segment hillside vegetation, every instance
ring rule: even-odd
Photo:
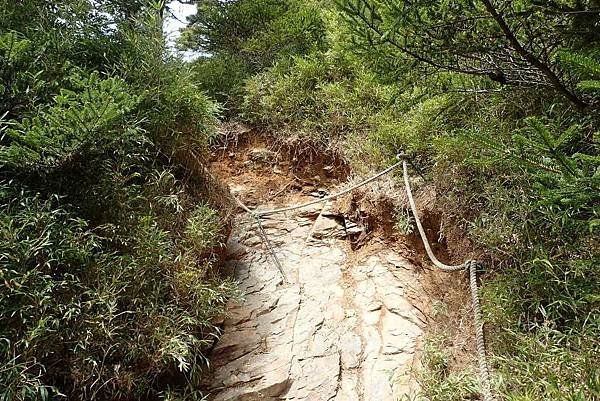
[[[232,294],[233,284],[216,276],[217,248],[226,237],[226,206],[213,201],[215,188],[202,176],[192,175],[196,155],[200,161],[217,124],[218,105],[200,92],[188,67],[165,54],[160,3],[117,1],[90,2],[83,0],[59,2],[9,0],[0,2],[0,400],[47,400],[72,399],[99,400],[175,398],[180,395],[199,398],[199,368],[204,365],[204,352],[216,332],[212,322],[222,314],[224,302]]]
[[[494,391],[500,399],[573,401],[600,400],[600,0],[335,0],[186,0],[199,6],[179,40],[179,46],[200,52],[195,61],[184,61],[168,53],[161,27],[169,6],[160,0],[0,0],[0,400],[200,400],[207,352],[217,334],[216,324],[236,286],[219,274],[220,250],[228,231],[230,209],[223,189],[204,174],[206,157],[220,120],[241,121],[272,137],[274,143],[292,147],[298,155],[319,152],[341,157],[355,172],[366,175],[392,163],[397,152],[405,151],[436,191],[444,220],[465,232],[475,248],[485,251],[487,270],[482,282],[488,346],[494,373]],[[441,340],[433,338],[426,346],[424,400],[471,400],[479,397],[473,371],[453,372]]]
[[[367,173],[392,162],[395,154],[405,150],[435,186],[446,220],[464,229],[475,246],[486,251],[488,271],[483,284],[496,391],[507,400],[591,400],[600,398],[600,280],[599,259],[600,201],[599,109],[600,103],[600,4],[596,1],[503,1],[404,1],[384,2],[369,0],[307,1],[239,0],[231,2],[202,2],[180,44],[210,54],[193,63],[206,91],[225,105],[227,115],[269,132],[276,142],[293,146],[297,152],[326,151],[342,156],[356,171]],[[464,388],[471,380],[458,381],[447,370],[447,361],[439,358],[423,395],[431,400],[470,399],[477,393]]]

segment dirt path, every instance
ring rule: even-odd
[[[236,215],[227,248],[228,256],[227,266],[238,281],[244,300],[229,306],[229,316],[224,323],[224,333],[212,353],[211,400],[346,400],[379,401],[413,399],[419,388],[413,373],[418,364],[427,319],[424,314],[430,302],[420,281],[421,271],[406,258],[406,252],[398,251],[382,238],[373,237],[357,250],[352,250],[351,241],[361,236],[361,228],[344,216],[334,212],[331,204],[265,217],[263,225],[274,246],[285,273],[285,281],[262,241],[255,220],[244,214]],[[307,202],[320,194],[314,189],[289,185],[289,175],[267,173],[252,169],[251,163],[238,161],[218,164],[223,177],[227,179],[233,192],[246,201],[266,208]],[[267,190],[278,195],[278,201],[261,204]]]

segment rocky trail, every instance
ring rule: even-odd
[[[355,246],[357,238],[364,237],[364,227],[337,211],[335,204],[327,203],[263,218],[263,226],[282,265],[284,277],[279,270],[261,237],[256,221],[244,212],[235,216],[231,235],[227,244],[227,268],[239,283],[242,300],[230,304],[222,335],[212,352],[212,375],[208,384],[212,400],[319,400],[380,401],[414,399],[420,388],[414,374],[419,368],[424,333],[427,327],[431,298],[423,284],[423,270],[407,253],[405,244],[393,244],[382,236],[373,235],[359,247]],[[268,209],[307,202],[327,191],[284,184],[289,176],[270,167],[268,171],[252,168],[252,154],[244,163],[240,160],[220,162],[217,167],[228,181],[232,192],[252,206]],[[277,194],[277,199],[262,203],[267,192]]]

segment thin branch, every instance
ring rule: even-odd
[[[583,109],[589,106],[584,102],[574,93],[567,88],[552,69],[524,48],[510,28],[505,20],[494,7],[490,0],[482,0],[487,10],[498,24],[517,53],[519,54],[533,66],[539,69],[559,92],[563,93],[577,108]]]

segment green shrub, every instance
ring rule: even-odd
[[[247,81],[243,109],[244,117],[250,123],[264,127],[272,132],[280,130],[304,143],[323,149],[339,147],[340,141],[351,134],[363,135],[389,118],[387,107],[392,98],[393,93],[390,88],[377,83],[373,75],[357,66],[353,62],[334,52],[316,53],[304,58],[295,58],[291,64],[281,63]]]
[[[195,273],[198,269],[198,258],[182,260],[180,256],[186,251],[187,241],[178,242],[156,224],[157,215],[142,217],[126,236],[113,234],[118,227],[103,226],[93,230],[83,219],[76,218],[71,205],[64,205],[60,198],[45,200],[24,191],[16,202],[13,191],[4,187],[3,195],[1,252],[3,281],[8,284],[0,294],[0,306],[4,312],[2,320],[3,372],[19,372],[22,381],[13,381],[3,373],[2,380],[8,384],[2,395],[10,399],[22,391],[40,392],[44,386],[55,385],[60,390],[92,398],[132,395],[138,397],[151,395],[155,374],[177,369],[186,374],[203,362],[202,352],[214,331],[211,321],[221,313],[222,306],[231,292],[233,284]],[[182,283],[182,276],[194,276],[193,285]],[[178,295],[182,285],[188,287],[185,297]],[[62,380],[68,380],[71,384],[65,387]],[[113,233],[109,239],[103,236],[109,232]]]
[[[204,55],[195,62],[196,70],[205,90],[212,96],[224,104],[231,118],[238,109],[242,100],[244,80],[278,62],[294,56],[307,54],[325,47],[325,22],[318,2],[290,0],[281,1],[267,0],[238,0],[227,2],[205,2],[199,5],[197,14],[191,17],[191,23],[180,40],[182,46],[196,50]]]
[[[251,74],[244,62],[235,57],[230,56],[226,54],[220,54],[208,57],[202,57],[195,61],[193,65],[194,71],[202,89],[209,95],[224,106],[228,115],[233,117],[239,106],[243,97],[243,82]]]
[[[418,399],[429,401],[459,401],[477,399],[479,388],[477,378],[473,371],[449,372],[449,352],[445,349],[448,345],[446,339],[442,336],[428,338],[425,343],[422,361],[422,370],[419,376],[419,381],[421,385],[421,392]]]
[[[206,206],[202,205],[197,207],[191,214],[186,225],[185,233],[193,249],[198,255],[202,255],[206,252],[217,247],[222,244],[221,229],[220,219],[216,211]]]
[[[485,303],[494,329],[490,348],[497,357],[497,365],[505,384],[502,390],[507,399],[591,399],[597,392],[598,363],[600,356],[597,339],[598,335],[597,298],[599,278],[596,266],[599,260],[596,222],[599,214],[598,147],[590,142],[590,129],[562,120],[549,109],[544,117],[521,118],[519,110],[505,107],[504,100],[492,97],[474,114],[463,118],[471,124],[461,127],[434,141],[437,163],[434,169],[441,178],[436,180],[439,191],[447,195],[444,205],[471,223],[469,228],[470,236],[475,243],[487,250],[497,272],[493,279],[485,283]]]
[[[219,332],[213,321],[222,316],[227,299],[236,293],[234,283],[218,275],[218,249],[228,226],[217,204],[206,205],[210,194],[203,191],[203,177],[192,177],[179,162],[187,152],[202,155],[216,130],[219,107],[200,91],[190,68],[165,54],[158,9],[145,3],[110,0],[101,5],[107,13],[97,13],[89,2],[76,0],[53,5],[46,2],[4,2],[0,8],[0,75],[1,107],[9,112],[0,117],[0,281],[0,400],[72,399],[158,399],[166,395],[201,400],[197,387],[206,364],[205,352]]]
[[[72,73],[70,78],[76,90],[62,89],[54,100],[54,104],[39,113],[36,117],[23,119],[10,125],[5,134],[5,141],[9,144],[0,150],[0,163],[13,168],[47,169],[60,167],[86,154],[101,153],[112,142],[138,136],[136,125],[129,126],[127,130],[123,130],[123,115],[131,111],[139,101],[138,97],[130,95],[128,86],[118,78],[100,80],[95,72],[84,78]]]

